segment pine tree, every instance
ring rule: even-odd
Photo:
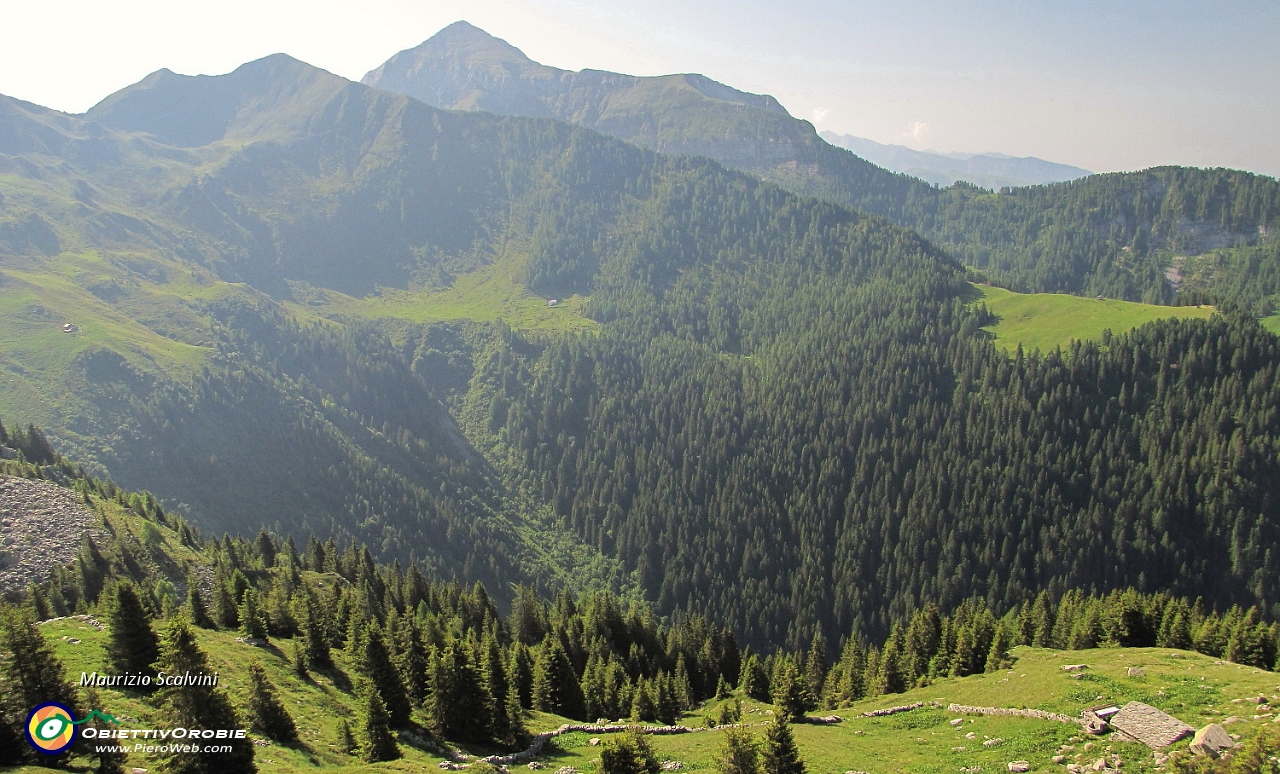
[[[1011,636],[1005,624],[1002,620],[997,625],[990,650],[987,656],[984,671],[990,673],[1007,668],[1010,663],[1008,650],[1011,646]]]
[[[186,613],[193,626],[206,629],[215,629],[216,625],[209,613],[203,599],[200,594],[198,578],[194,574],[188,575],[187,582],[188,591],[186,605]]]
[[[252,731],[284,744],[292,744],[297,742],[297,728],[288,711],[278,697],[262,665],[255,661],[249,665],[250,691],[246,712]]]
[[[767,774],[805,774],[805,767],[800,757],[790,726],[785,717],[779,716],[767,728],[763,756],[763,771]]]
[[[155,662],[159,656],[159,640],[151,626],[151,618],[143,606],[132,583],[123,581],[116,584],[112,592],[108,621],[109,635],[106,649],[109,661],[116,674],[153,675]]]
[[[395,664],[412,705],[420,705],[425,701],[429,677],[427,670],[427,653],[418,625],[412,616],[404,616],[395,624],[394,633],[396,648]],[[505,698],[505,675],[501,675],[502,694]],[[390,615],[388,625],[391,626]]]
[[[750,698],[760,702],[768,703],[772,701],[772,692],[768,675],[758,656],[752,654],[747,657],[742,668],[742,685],[744,693]]]
[[[534,665],[527,646],[521,642],[517,642],[512,645],[509,658],[510,662],[508,668],[509,679],[516,690],[520,704],[525,709],[533,709],[533,679]]]
[[[171,728],[236,729],[241,727],[231,703],[225,694],[215,686],[185,685],[165,687],[158,696],[164,720]],[[165,774],[253,774],[255,770],[253,744],[247,739],[228,739],[225,743],[231,747],[231,752],[207,753],[174,753],[163,760],[161,768]],[[209,673],[207,657],[199,648],[185,616],[179,614],[170,620],[161,643],[159,668],[169,674],[187,674],[200,675]]]
[[[721,774],[762,774],[759,745],[753,735],[744,729],[727,729],[716,762],[716,770]]]
[[[822,695],[827,673],[826,653],[825,642],[819,628],[814,633],[805,662],[804,674],[808,687],[814,696]]]
[[[498,740],[513,750],[522,748],[528,744],[529,734],[525,722],[525,711],[521,704],[519,691],[519,687],[516,683],[514,673],[508,676],[509,682],[504,706],[506,719],[506,736]]]
[[[649,690],[648,681],[641,679],[637,680],[634,696],[631,706],[630,716],[633,721],[657,720],[657,706]]]
[[[383,702],[393,728],[403,728],[410,724],[412,707],[399,672],[393,663],[381,630],[371,620],[363,627],[358,655],[360,671],[373,685]]]
[[[429,708],[435,729],[441,736],[466,742],[483,742],[491,735],[488,722],[492,713],[491,708],[492,698],[482,684],[479,674],[471,664],[464,649],[456,645],[449,645],[431,665]]]
[[[299,621],[301,630],[298,635],[304,642],[308,667],[322,670],[332,668],[329,638],[319,605],[306,588],[300,588],[294,597],[295,615]]]
[[[239,625],[239,620],[237,606],[225,562],[219,560],[215,566],[214,576],[212,584],[211,615],[217,626],[223,629],[236,629]]]
[[[347,755],[353,755],[357,750],[357,745],[350,725],[346,719],[340,720],[338,740],[338,749],[343,753]]]
[[[659,774],[661,767],[656,755],[647,738],[635,731],[629,731],[616,735],[605,742],[601,751],[600,762],[602,774]]]
[[[578,719],[585,717],[585,704],[578,677],[557,636],[550,634],[543,643],[534,666],[533,702],[536,709]]]
[[[789,722],[800,719],[813,701],[803,678],[799,675],[793,662],[788,657],[780,656],[771,681],[774,689],[772,700],[780,717],[784,717]]]
[[[75,711],[78,705],[75,689],[67,680],[64,666],[36,626],[28,610],[9,606],[0,608],[0,642],[10,655],[4,663],[4,680],[0,687],[0,696],[18,704],[9,708],[16,716],[18,711],[25,712],[39,704],[50,701],[62,703]]]
[[[28,753],[28,745],[24,742],[23,737],[17,726],[10,718],[4,701],[0,701],[0,767],[18,766]]]
[[[730,688],[723,675],[720,675],[717,682],[714,698],[718,700],[722,700],[728,698],[731,694]]]
[[[268,629],[265,615],[259,604],[258,595],[255,589],[249,588],[244,591],[243,599],[238,608],[239,631],[241,636],[247,639],[260,640],[266,641],[268,637]]]
[[[291,655],[293,670],[296,676],[305,680],[309,677],[309,667],[307,650],[305,636],[300,633],[292,640]]]
[[[401,755],[391,730],[391,719],[377,689],[369,684],[365,690],[360,746],[360,757],[367,762],[373,763],[399,759]]]

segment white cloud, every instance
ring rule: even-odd
[[[912,121],[909,125],[906,135],[907,138],[916,143],[922,142],[929,129],[929,125],[925,122],[919,121]]]
[[[831,113],[831,109],[819,107],[813,110],[812,114],[813,122],[816,124],[823,122]]]

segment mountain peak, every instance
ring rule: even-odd
[[[544,68],[531,60],[518,48],[465,21],[457,21],[444,28],[418,46],[398,52],[382,65],[366,74],[362,82],[382,89],[404,93],[402,81],[409,74],[416,74],[441,62],[464,63],[468,68],[492,72],[505,72],[515,68],[522,71],[543,70],[553,71],[555,68]]]
[[[194,147],[215,142],[227,134],[245,105],[282,104],[312,92],[331,93],[350,82],[335,75],[283,53],[276,53],[242,65],[230,73],[219,75],[181,75],[166,69],[157,70],[136,83],[110,95],[86,112],[84,118],[121,131],[146,133],[167,144],[185,147]]]

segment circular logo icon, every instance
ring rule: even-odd
[[[74,724],[74,717],[68,707],[59,703],[49,702],[37,706],[29,714],[25,728],[28,741],[38,752],[51,755],[58,754],[68,749],[74,740],[76,728]]]

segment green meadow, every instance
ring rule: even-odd
[[[1036,349],[1046,352],[1075,340],[1099,340],[1106,328],[1118,335],[1152,321],[1168,318],[1207,318],[1215,312],[1214,307],[1204,306],[1171,307],[1108,299],[1101,300],[1070,295],[1041,293],[1023,294],[992,286],[974,285],[978,298],[1000,321],[985,329],[995,336],[996,344],[1007,350],[1015,350],[1020,343],[1026,352]]]
[[[1072,715],[1103,702],[1122,704],[1134,700],[1154,705],[1197,727],[1216,721],[1244,738],[1277,719],[1270,704],[1258,704],[1258,695],[1280,704],[1280,675],[1183,651],[1159,648],[1056,651],[1019,647],[1012,670],[942,680],[901,694],[881,696],[832,711],[844,720],[834,725],[796,724],[793,731],[811,774],[841,774],[845,772],[936,774],[961,770],[1005,771],[1009,761],[1026,760],[1035,772],[1066,771],[1051,758],[1063,754],[1066,762],[1092,763],[1101,757],[1120,756],[1125,772],[1155,772],[1156,761],[1147,747],[1108,736],[1088,737],[1074,724],[1019,717],[964,715],[945,711],[948,704],[1042,709]],[[300,679],[292,670],[290,640],[273,640],[268,648],[254,648],[236,641],[233,633],[198,630],[200,642],[220,676],[220,684],[238,706],[247,699],[247,664],[254,660],[263,664],[299,728],[301,743],[289,747],[258,740],[256,763],[262,772],[306,772],[322,767],[353,771],[417,771],[438,766],[446,757],[401,741],[402,760],[370,765],[342,753],[337,746],[339,723],[358,724],[351,684],[355,678],[341,649],[333,651],[337,669]],[[661,759],[682,762],[681,771],[713,771],[724,730],[706,727],[721,703],[713,700],[685,716],[684,725],[704,729],[685,734],[650,737]],[[72,678],[104,667],[106,633],[74,618],[42,624]],[[568,765],[585,774],[599,771],[599,746],[591,745],[591,734],[576,732],[556,737],[539,758],[549,772]],[[103,688],[103,710],[133,725],[153,722],[156,712],[144,696]],[[773,707],[742,699],[743,722],[761,738]],[[550,730],[573,720],[534,711],[526,720],[531,732]],[[925,701],[926,707],[885,717],[864,717],[862,712]],[[448,744],[461,763],[500,750]],[[131,754],[126,766],[149,769],[154,763],[145,753]],[[1081,663],[1089,667],[1076,679],[1061,666]],[[309,574],[308,582],[323,585],[331,578]],[[1130,678],[1129,667],[1142,667],[1144,675]],[[1186,750],[1187,739],[1164,751]],[[33,774],[43,770],[29,766],[18,771]]]

